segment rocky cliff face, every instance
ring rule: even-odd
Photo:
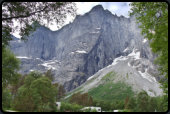
[[[121,56],[127,56],[131,53],[136,49],[140,52],[139,56],[141,59],[145,59],[149,61],[147,65],[140,66],[137,70],[145,71],[146,68],[151,69],[147,71],[154,74],[157,72],[153,70],[156,68],[152,63],[155,57],[152,54],[147,40],[144,40],[143,36],[140,34],[140,30],[135,22],[135,17],[126,18],[122,16],[118,17],[118,16],[112,14],[108,10],[104,10],[102,6],[99,5],[95,7],[90,11],[82,16],[78,15],[72,23],[65,26],[57,31],[50,31],[49,29],[42,26],[30,35],[27,42],[20,41],[19,39],[11,41],[11,48],[18,58],[20,58],[22,63],[21,66],[21,73],[27,73],[34,70],[38,70],[42,72],[48,69],[52,69],[54,73],[54,82],[58,82],[64,84],[65,90],[69,91],[77,87],[85,82],[88,78],[94,74],[99,70],[111,64],[117,58]],[[132,59],[130,64],[139,64],[138,62]],[[142,62],[139,63],[142,64]]]

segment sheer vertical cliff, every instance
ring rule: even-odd
[[[127,65],[136,66],[131,68],[134,69],[139,73],[137,74],[143,76],[140,73],[148,73],[158,80],[160,79],[157,76],[156,66],[152,64],[155,57],[152,53],[149,47],[149,42],[140,34],[140,30],[141,31],[135,21],[135,17],[126,18],[122,16],[118,17],[107,10],[104,10],[102,6],[100,5],[94,7],[91,11],[81,16],[80,15],[76,16],[75,20],[71,23],[65,26],[57,31],[51,31],[47,28],[42,26],[30,35],[27,42],[20,41],[19,39],[11,41],[11,49],[22,62],[21,66],[21,73],[27,73],[34,70],[38,70],[42,72],[48,69],[52,69],[54,76],[54,82],[58,82],[65,85],[64,86],[67,91],[72,90],[77,87],[84,83],[89,77],[93,75],[101,69],[113,64],[116,70],[115,66],[119,64],[119,57],[131,57],[128,60]],[[129,71],[124,70],[124,74]],[[121,69],[119,65],[119,73]],[[129,69],[125,67],[121,68]],[[116,61],[116,64],[113,63]]]

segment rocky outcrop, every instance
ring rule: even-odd
[[[140,34],[140,30],[135,22],[135,17],[126,18],[122,16],[118,17],[118,16],[112,14],[108,10],[104,10],[102,6],[98,5],[89,12],[81,16],[79,14],[72,23],[65,26],[57,31],[51,31],[47,28],[43,26],[40,27],[34,32],[30,35],[27,42],[24,42],[19,40],[11,41],[11,48],[14,53],[18,56],[25,56],[31,58],[30,60],[23,58],[22,59],[21,69],[22,73],[29,73],[30,69],[34,68],[34,70],[44,71],[51,68],[55,74],[53,82],[58,82],[64,84],[65,90],[69,91],[77,87],[86,81],[88,78],[99,70],[111,64],[115,58],[122,56],[126,56],[134,50],[132,49],[137,49],[140,53],[140,57],[148,60],[152,62],[154,58],[149,47],[148,41],[144,41],[144,37]],[[143,66],[136,68],[142,72],[143,72]],[[135,61],[133,63],[136,67],[139,63]],[[38,57],[39,61],[34,62]],[[52,64],[50,63],[53,61],[57,61]]]

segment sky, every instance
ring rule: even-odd
[[[90,11],[93,7],[100,4],[102,5],[104,9],[108,9],[110,11],[114,14],[116,13],[118,16],[123,15],[127,17],[128,17],[128,12],[130,9],[129,3],[131,2],[76,2],[76,5],[78,9],[77,13],[79,14],[83,14]]]
[[[78,15],[82,15],[90,11],[94,6],[99,5],[99,4],[103,6],[103,8],[108,10],[113,14],[117,14],[115,15],[120,16],[122,15],[128,18],[129,17],[128,15],[128,11],[130,11],[130,8],[129,3],[131,2],[75,2],[76,4],[77,9],[77,13]],[[63,26],[73,21],[74,19],[74,17],[68,15],[66,20],[64,24],[63,25]],[[59,28],[56,27],[55,22],[53,25],[49,25],[49,29],[53,31],[55,31],[59,29]],[[12,34],[20,39],[19,32],[16,32],[14,33]],[[15,24],[17,24],[16,22]]]

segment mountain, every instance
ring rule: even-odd
[[[149,86],[154,84],[153,91],[156,91],[156,96],[162,92],[158,86],[160,84],[157,82],[160,78],[157,71],[157,66],[153,64],[153,61],[156,56],[151,51],[149,46],[149,42],[140,34],[141,30],[138,28],[138,24],[135,23],[135,17],[126,18],[122,16],[118,17],[119,16],[113,15],[109,10],[104,10],[101,5],[97,5],[89,12],[81,16],[78,14],[73,22],[63,27],[57,31],[52,31],[47,28],[43,26],[39,27],[35,32],[31,33],[29,37],[27,42],[24,42],[18,39],[18,40],[11,41],[11,49],[17,57],[21,59],[21,68],[20,72],[24,74],[34,70],[44,72],[50,68],[54,74],[54,78],[53,83],[57,82],[64,85],[67,92],[71,91],[84,83],[88,79],[93,75],[97,75],[96,78],[101,76],[96,74],[102,70],[101,74],[105,74],[113,70],[119,74],[126,77],[127,72],[129,76],[135,80],[133,81],[126,81],[130,84],[134,83],[137,85],[136,89],[139,90],[146,88]],[[147,82],[146,87],[142,86],[146,84]]]

